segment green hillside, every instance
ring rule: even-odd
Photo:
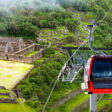
[[[103,18],[107,14],[108,14],[104,21],[100,24],[92,35],[94,38],[93,47],[100,47],[111,48],[112,42],[112,12],[108,13],[109,10],[112,6],[112,0],[57,0],[54,2],[50,3],[46,0],[27,0],[18,2],[18,0],[12,0],[7,2],[9,4],[0,2],[0,36],[15,37],[22,37],[27,44],[30,40],[33,43],[40,45],[48,45],[49,47],[45,50],[41,59],[37,60],[33,63],[36,66],[25,80],[21,81],[17,88],[21,89],[21,94],[24,99],[24,104],[0,104],[0,108],[1,112],[32,112],[36,111],[37,112],[41,112],[46,100],[57,77],[62,67],[69,57],[66,50],[62,52],[61,47],[76,47],[80,46],[83,41],[87,41],[84,46],[88,47],[87,38],[89,34],[88,30],[87,25],[94,24],[98,24]],[[52,96],[46,108],[46,112],[68,112],[77,107],[82,103],[86,101],[90,97],[82,92],[62,104],[58,107],[52,107],[56,102],[61,100],[74,91],[76,91],[81,88],[81,83],[84,79],[80,79],[75,82],[71,83],[59,81],[57,84]],[[108,112],[111,110],[111,102],[102,100],[98,105],[98,110],[100,111],[108,105]],[[18,63],[16,72],[25,72],[27,68],[26,66],[21,69]],[[26,57],[37,53],[39,51],[35,51],[26,55]],[[87,112],[90,108],[86,108],[81,112]],[[10,87],[10,82],[6,80],[7,86]],[[82,78],[83,74],[83,70],[79,74]],[[4,69],[0,69],[1,73],[0,76],[3,77],[2,70]],[[13,70],[12,72],[11,70],[10,75],[15,75]],[[112,51],[107,52],[105,53],[112,54]],[[106,97],[111,98],[111,95],[105,96]],[[4,71],[9,73],[6,70]]]

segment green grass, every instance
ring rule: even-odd
[[[98,111],[107,106],[107,104],[111,103],[110,102],[110,100],[105,100],[108,99],[112,99],[112,95],[106,95],[102,98],[103,99],[99,101],[97,106],[98,110]],[[89,112],[89,107],[87,108],[82,111],[83,112]],[[108,112],[108,111],[107,110],[107,112]]]
[[[63,26],[59,26],[58,29],[60,30],[62,30],[66,27]]]
[[[57,90],[59,91],[54,91],[50,100],[49,103],[51,105],[55,102],[61,99],[62,98],[63,98],[70,93],[70,92],[75,91],[78,89],[80,89],[80,85],[75,83],[69,84],[70,83],[66,83],[65,85],[66,86]],[[62,93],[63,90],[63,95]]]
[[[34,62],[34,64],[38,64],[38,65],[43,63],[47,58],[45,57],[43,57],[39,59]]]
[[[0,95],[0,98],[11,98],[7,95]]]
[[[41,30],[46,33],[53,31],[53,32],[57,30],[55,29],[50,29],[46,28]]]
[[[57,29],[59,29],[61,31],[65,30],[65,27],[59,27],[56,29],[46,29],[40,30],[45,33],[40,34],[40,36],[42,36],[48,43],[49,41],[47,40],[50,40],[51,43],[53,40],[53,42],[58,41],[61,39],[66,38],[66,35],[63,35],[62,32],[58,32]],[[46,33],[47,34],[50,33],[49,37],[46,37]],[[58,37],[58,40],[54,38],[57,37]],[[58,34],[54,34],[56,31],[57,33]],[[54,35],[52,35],[53,33]]]
[[[33,55],[37,53],[38,53],[38,51],[34,51],[32,52],[31,52],[25,55],[26,56],[28,57]]]
[[[87,25],[92,25],[90,23],[83,21],[82,20],[82,24]]]
[[[0,103],[0,112],[36,112],[34,110],[26,105],[21,103],[19,104],[8,104]]]
[[[75,97],[70,100],[61,106],[59,108],[60,112],[69,112],[74,108],[89,98],[89,95],[85,95],[84,93],[85,92],[81,93],[78,95],[76,96],[78,97]]]
[[[0,93],[6,93],[11,91],[7,89],[6,90],[4,89],[0,89]]]
[[[59,53],[59,51],[55,50],[55,54]]]
[[[63,45],[63,47],[78,47],[76,45],[70,44],[67,44]]]
[[[33,66],[34,65],[29,64],[25,64],[16,62],[8,61],[4,61],[0,60],[0,85],[6,87],[7,89],[11,89],[12,88],[21,80],[22,80],[27,73]]]

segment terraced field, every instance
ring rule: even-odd
[[[3,112],[35,112],[33,109],[24,104],[6,104],[2,103],[1,105],[0,103],[0,111]]]
[[[0,60],[0,86],[3,86],[7,88],[7,89],[11,89],[12,88],[21,80],[26,76],[28,72],[32,69],[33,65],[29,64],[17,63],[19,62],[6,61]]]

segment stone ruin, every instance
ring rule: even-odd
[[[24,40],[21,38],[12,38],[4,37],[0,37],[0,59],[3,60],[15,61],[25,63],[31,63],[37,60],[38,59],[39,59],[43,56],[43,52],[46,48],[46,46],[37,45],[33,44],[29,45],[30,44],[25,44]],[[25,55],[31,52],[32,52],[35,51],[39,51],[31,56],[27,57]]]
[[[4,37],[0,37],[0,53],[9,54],[10,54],[17,51],[22,49],[26,47],[26,44],[25,44],[23,39],[21,38],[12,38]]]
[[[12,93],[13,92],[9,90],[7,93],[7,89],[3,86],[0,86],[0,90],[3,90],[1,91],[0,92],[0,96],[7,96],[9,98],[0,98],[0,103],[10,103],[17,104],[17,100],[15,96],[16,94],[15,95]]]

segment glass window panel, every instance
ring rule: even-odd
[[[112,64],[111,60],[95,60],[93,63],[92,72],[93,78],[107,78],[112,77]]]

